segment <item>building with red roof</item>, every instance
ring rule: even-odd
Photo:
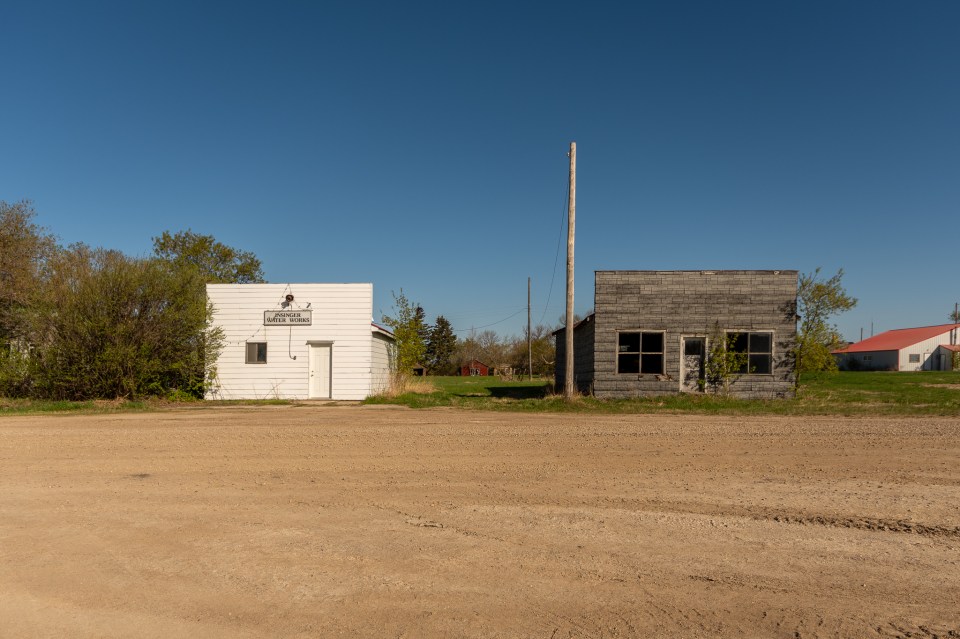
[[[954,353],[960,353],[960,323],[924,327],[890,330],[833,352],[839,367],[843,370],[880,370],[903,371],[938,370],[953,370]]]

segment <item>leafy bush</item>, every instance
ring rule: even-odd
[[[0,397],[23,397],[29,395],[32,378],[30,371],[30,359],[27,354],[22,352],[13,344],[0,345]]]
[[[48,262],[45,280],[23,315],[24,331],[31,345],[29,395],[53,399],[130,398],[167,395],[173,392],[201,397],[207,376],[206,362],[213,362],[223,339],[211,326],[211,312],[204,293],[204,282],[198,270],[162,260],[130,258],[118,252],[77,245],[60,252]]]

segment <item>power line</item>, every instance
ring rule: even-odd
[[[567,215],[567,209],[569,200],[570,190],[569,180],[567,179],[566,190],[560,217],[560,222],[554,268],[552,272],[550,285],[547,298],[541,318],[539,322],[542,326],[543,321],[548,309],[554,283],[563,236],[563,232]]]
[[[456,333],[463,332],[467,332],[490,327],[504,322],[512,318],[526,310],[526,305],[509,316],[502,319],[496,322],[480,326],[472,327],[468,329],[455,329],[452,331]]]

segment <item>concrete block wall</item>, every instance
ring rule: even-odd
[[[797,271],[597,271],[595,275],[595,312],[593,344],[593,392],[599,397],[628,397],[676,393],[680,391],[681,336],[709,336],[718,328],[724,331],[768,331],[773,333],[773,360],[772,375],[748,374],[737,376],[730,388],[731,395],[748,398],[792,397],[794,391],[795,367]],[[665,333],[664,375],[616,373],[617,338],[619,331],[661,331]]]

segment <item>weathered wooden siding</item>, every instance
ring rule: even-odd
[[[594,391],[598,397],[624,397],[679,393],[681,370],[681,336],[686,335],[709,335],[717,328],[724,331],[770,331],[773,335],[773,369],[770,375],[749,374],[738,376],[730,388],[731,394],[742,397],[790,397],[794,390],[795,370],[793,353],[796,342],[796,313],[797,271],[597,271],[595,283]],[[617,337],[620,331],[641,331],[664,332],[664,375],[620,374],[616,373]]]
[[[220,399],[263,398],[306,399],[308,395],[309,342],[324,342],[332,344],[331,395],[333,399],[360,400],[371,394],[373,365],[372,330],[372,283],[351,284],[208,284],[207,295],[214,307],[214,322],[223,329],[226,342],[217,362],[218,384],[207,397]],[[287,293],[296,297],[289,308],[295,310],[309,308],[312,312],[312,326],[263,326],[263,310],[283,310],[281,305]],[[246,342],[267,342],[267,364],[245,364]]]
[[[595,315],[591,315],[574,326],[574,381],[578,392],[585,394],[593,393],[594,363]],[[555,332],[556,344],[555,371],[555,387],[559,393],[565,386],[566,363],[565,328]]]

